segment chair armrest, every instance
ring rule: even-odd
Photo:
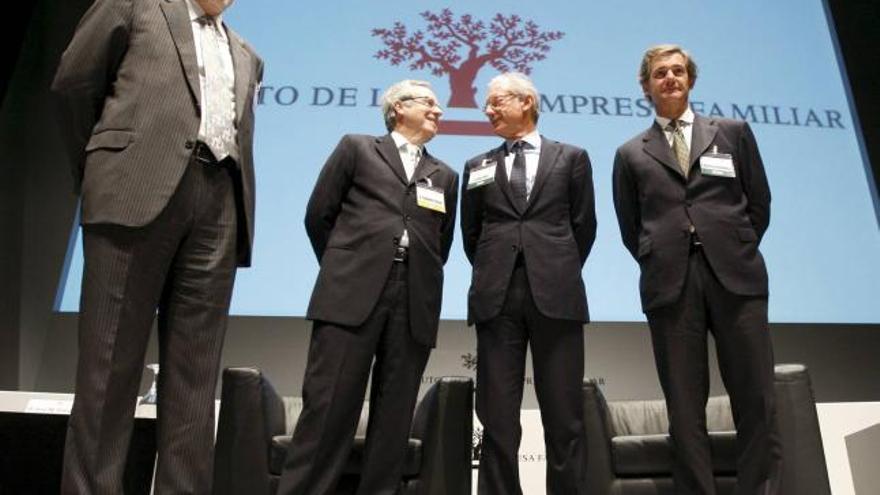
[[[471,494],[471,454],[473,426],[473,380],[465,377],[442,377],[439,381],[431,386],[417,406],[410,436],[422,441],[422,461],[419,478],[419,493],[426,495]]]
[[[248,495],[269,493],[269,477],[268,458],[272,436],[285,434],[284,411],[282,400],[257,368],[226,368],[223,373],[220,410],[215,451],[214,474],[214,495]]]
[[[798,364],[787,364],[775,366],[775,390],[777,405],[777,424],[782,450],[782,493],[804,495],[831,495],[830,486],[814,397],[811,386],[809,375],[805,366]]]

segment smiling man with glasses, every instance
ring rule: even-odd
[[[400,99],[399,101],[403,102],[408,101],[414,101],[432,109],[436,108],[442,110],[442,109],[434,97],[426,96],[408,96]]]
[[[488,99],[484,105],[483,109],[484,113],[491,111],[496,112],[502,108],[508,100],[510,98],[518,95],[511,93],[504,93],[506,94],[495,95]]]
[[[317,495],[334,493],[350,454],[372,365],[369,421],[358,495],[396,494],[399,487],[410,425],[422,374],[437,333],[443,281],[443,267],[452,244],[457,198],[458,175],[429,153],[424,145],[436,135],[442,112],[428,83],[406,80],[391,86],[383,96],[382,110],[388,134],[381,136],[345,135],[324,165],[308,204],[305,225],[320,267],[306,317],[314,322],[303,388],[303,407],[287,454],[278,494]]]
[[[547,494],[583,495],[585,488],[585,453],[581,388],[584,369],[584,323],[588,322],[587,300],[581,270],[596,236],[596,223],[590,161],[585,150],[544,137],[538,133],[538,94],[533,84],[524,75],[512,73],[498,76],[491,81],[484,111],[497,135],[505,140],[499,146],[466,162],[463,178],[461,222],[464,250],[474,269],[468,304],[468,324],[476,324],[478,349],[476,411],[484,429],[478,481],[480,495],[520,495],[517,453],[521,436],[519,412],[522,400],[527,348],[531,348],[536,390],[544,426],[547,449]]]

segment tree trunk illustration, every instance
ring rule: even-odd
[[[480,67],[470,65],[467,61],[459,68],[449,72],[450,97],[447,104],[448,107],[459,108],[478,108],[475,97],[476,91],[474,84],[475,79]]]

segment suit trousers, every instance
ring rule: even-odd
[[[394,262],[379,300],[364,324],[358,327],[347,327],[323,321],[314,321],[303,388],[303,408],[293,434],[277,493],[281,495],[322,495],[334,493],[351,452],[372,365],[372,377],[365,451],[357,493],[363,495],[393,495],[399,490],[412,418],[422,375],[431,349],[412,339],[409,321],[407,267],[405,263]]]
[[[478,490],[481,495],[521,495],[518,467],[518,453],[521,437],[520,412],[524,386],[527,348],[531,346],[535,389],[543,423],[547,460],[547,495],[583,495],[585,488],[586,458],[582,389],[584,370],[584,342],[583,325],[580,321],[554,319],[543,316],[536,308],[524,266],[514,268],[502,311],[491,320],[477,324],[477,366],[476,411],[483,428],[482,447],[479,470]]]
[[[154,489],[156,494],[176,493],[210,494],[213,457],[214,399],[220,357],[236,267],[237,216],[231,167],[192,161],[163,212],[152,223],[139,229],[114,225],[87,225],[83,227],[84,266],[80,314],[75,398],[66,439],[61,494],[122,494],[124,468],[133,425],[133,417],[149,336],[158,311],[159,374],[158,381],[157,428],[158,461]]]
[[[766,296],[750,297],[730,293],[720,284],[702,250],[696,248],[690,255],[683,292],[675,303],[647,313],[659,378],[666,400],[675,457],[673,474],[676,494],[714,495],[715,489],[705,411],[709,390],[707,337],[710,330],[714,337],[722,380],[729,394],[737,433],[738,458],[736,495],[776,494],[781,448],[775,426],[774,363],[768,325]]]

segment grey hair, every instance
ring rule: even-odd
[[[389,132],[395,129],[397,123],[396,119],[397,117],[394,105],[398,102],[410,97],[415,96],[413,89],[415,87],[423,87],[428,89],[432,89],[429,82],[418,80],[406,79],[393,84],[385,91],[382,97],[382,112],[386,127]]]
[[[537,90],[534,84],[525,74],[518,72],[503,73],[492,78],[488,84],[490,90],[495,86],[505,86],[509,89],[511,93],[519,97],[524,97],[531,96],[534,102],[531,114],[534,123],[537,123],[539,116],[540,98]]]

